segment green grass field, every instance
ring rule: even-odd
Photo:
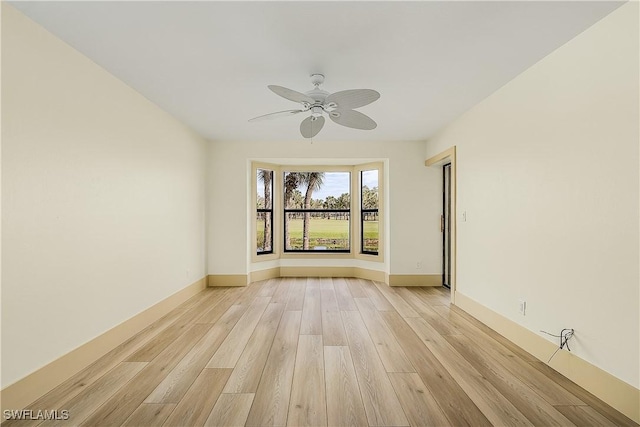
[[[323,246],[330,250],[349,250],[349,221],[345,220],[337,220],[316,218],[312,218],[310,225],[310,247]],[[365,250],[370,251],[378,251],[378,221],[366,221],[364,225]],[[303,223],[303,219],[291,219],[288,225],[292,249],[302,249]],[[264,236],[264,222],[258,219],[257,224],[257,238],[258,248],[262,247]]]

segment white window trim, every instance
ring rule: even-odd
[[[343,165],[306,165],[266,163],[255,161],[251,161],[251,235],[250,246],[252,263],[257,263],[282,259],[355,259],[373,262],[384,263],[385,239],[385,195],[384,162],[380,161],[359,164]],[[283,218],[284,210],[282,193],[283,189],[283,175],[285,171],[306,172],[349,172],[351,177],[350,244],[350,253],[310,252],[284,252]],[[361,194],[360,171],[378,169],[379,225],[379,241],[378,254],[361,254],[361,239],[360,220]],[[257,255],[256,205],[257,201],[257,169],[264,169],[273,170],[274,174],[273,202],[273,253]]]

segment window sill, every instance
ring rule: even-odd
[[[354,259],[354,254],[350,252],[329,253],[323,252],[287,252],[280,255],[280,259]]]
[[[256,263],[275,260],[280,259],[280,255],[277,253],[262,254],[258,255],[257,253],[253,253],[252,256],[252,263]]]

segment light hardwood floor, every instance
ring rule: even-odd
[[[4,425],[117,426],[304,426],[368,426],[490,426],[634,426],[638,425],[457,308],[449,305],[449,292],[443,288],[393,288],[366,280],[346,278],[283,278],[254,283],[246,288],[210,288],[197,295],[28,407],[34,410],[67,409],[71,415],[69,421],[7,421]]]

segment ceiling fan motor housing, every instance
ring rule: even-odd
[[[322,90],[317,87],[312,90],[305,92],[305,96],[306,95],[312,98],[318,103],[323,104],[325,100],[329,94],[329,92]]]

